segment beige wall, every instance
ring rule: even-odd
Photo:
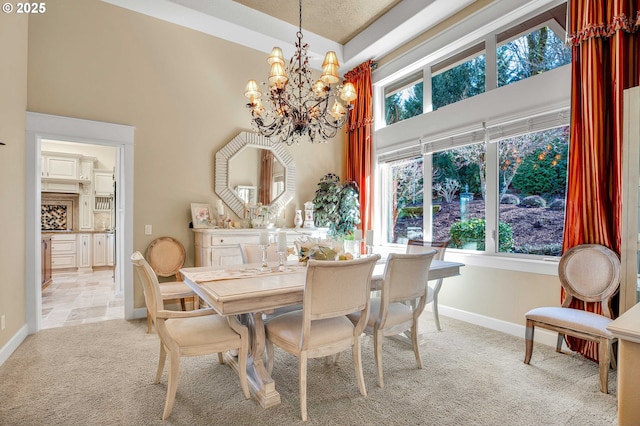
[[[4,142],[6,146],[0,146],[0,232],[2,243],[0,243],[0,270],[2,274],[0,285],[0,315],[5,315],[6,326],[4,330],[0,330],[0,348],[2,348],[25,323],[25,230],[25,192],[25,112],[27,101],[27,41],[28,21],[26,15],[22,16],[2,13],[0,17],[0,56],[2,63],[0,67],[0,142]]]
[[[188,29],[95,0],[56,0],[47,3],[47,14],[30,16],[29,29],[28,111],[38,112],[135,126],[134,171],[134,249],[143,251],[153,238],[169,235],[181,241],[187,249],[187,263],[193,265],[193,236],[189,229],[191,202],[205,202],[215,206],[213,170],[215,152],[241,131],[250,130],[250,117],[243,94],[246,81],[251,78],[265,79],[269,72],[265,54]],[[287,225],[293,226],[294,209],[313,197],[318,180],[328,172],[339,173],[342,169],[342,142],[338,139],[327,144],[294,146],[289,149],[296,163],[298,177],[296,198],[287,206]],[[153,236],[144,236],[144,224],[153,224]],[[141,291],[137,290],[135,306],[143,306]]]

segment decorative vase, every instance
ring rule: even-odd
[[[294,224],[296,228],[300,228],[303,224],[302,210],[295,210],[295,213]]]
[[[313,202],[309,201],[304,203],[305,209],[305,213],[304,228],[315,228],[313,213],[314,209],[315,206]]]

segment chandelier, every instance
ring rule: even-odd
[[[334,137],[339,129],[344,126],[348,118],[348,112],[354,107],[351,103],[357,97],[355,88],[352,83],[338,84],[340,80],[338,73],[339,65],[336,53],[332,51],[327,52],[322,63],[322,73],[320,79],[314,82],[308,59],[308,44],[302,42],[302,0],[299,0],[299,29],[297,33],[296,51],[285,70],[285,64],[282,51],[279,47],[274,47],[267,59],[270,69],[265,105],[261,102],[262,93],[256,80],[249,80],[245,89],[245,96],[251,101],[246,105],[251,110],[253,130],[268,138],[274,137],[290,146],[306,135],[311,143],[318,143]]]

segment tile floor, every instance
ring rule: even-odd
[[[42,329],[64,326],[82,324],[120,318],[124,318],[124,301],[123,296],[116,296],[112,269],[93,272],[58,272],[53,274],[53,281],[42,293]]]

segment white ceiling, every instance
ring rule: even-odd
[[[340,71],[344,73],[366,60],[379,58],[412,39],[477,0],[328,0],[316,1],[304,0],[302,6],[302,24],[304,41],[309,44],[310,64],[318,70],[325,52],[331,50],[337,52],[341,65]],[[279,0],[275,1],[253,0],[101,0],[106,2],[196,30],[267,53],[275,46],[280,46],[287,58],[294,54],[299,15],[298,0]]]

